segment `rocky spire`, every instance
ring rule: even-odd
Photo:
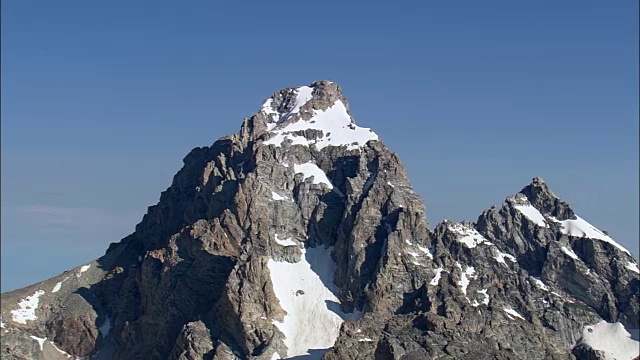
[[[529,185],[523,188],[520,192],[526,196],[531,204],[542,213],[548,216],[552,216],[559,220],[564,220],[574,218],[575,214],[568,204],[556,196],[542,178],[536,176]]]

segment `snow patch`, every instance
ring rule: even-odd
[[[57,283],[56,284],[52,290],[52,293],[56,293],[57,292],[61,289],[62,283],[68,279],[70,277],[65,277],[63,280]]]
[[[474,248],[478,245],[484,243],[491,244],[487,239],[482,236],[479,232],[472,228],[461,224],[449,224],[449,230],[461,236],[455,240],[464,244],[469,248]]]
[[[364,338],[357,340],[360,342],[370,342],[374,341],[374,340],[368,337],[366,337]]]
[[[108,316],[106,316],[106,318],[104,322],[100,325],[98,329],[101,334],[103,338],[107,336],[108,335],[111,328],[110,317]]]
[[[90,263],[89,265],[84,265],[80,268],[78,273],[76,273],[76,277],[80,277],[82,273],[86,272],[91,267]]]
[[[550,227],[546,222],[544,217],[537,208],[529,204],[525,205],[514,205],[515,209],[522,213],[523,215],[536,224],[541,227]]]
[[[640,275],[640,270],[636,264],[632,262],[628,262],[626,266],[628,269],[636,273],[639,273]]]
[[[424,253],[431,259],[433,259],[433,256],[429,249],[419,245],[417,246],[420,251]]]
[[[516,263],[517,261],[517,259],[512,255],[504,253],[496,249],[496,254],[493,258],[497,260],[496,261],[505,265],[507,265],[504,259],[509,259],[511,262]]]
[[[537,287],[545,291],[549,291],[549,289],[547,285],[541,280],[540,279],[535,277],[531,277],[531,278],[534,282]]]
[[[309,162],[302,164],[295,164],[294,169],[296,173],[302,173],[305,179],[313,177],[313,183],[316,184],[324,183],[329,189],[333,189],[333,186],[327,177],[324,171],[323,171],[315,164],[311,162]]]
[[[44,338],[41,338],[31,335],[30,338],[37,341],[39,344],[41,352],[42,350],[43,352],[43,348],[44,342],[48,339]]]
[[[325,110],[314,110],[311,118],[305,121],[301,119],[278,129],[277,124],[273,123],[268,126],[267,130],[276,135],[262,144],[280,146],[284,140],[291,140],[293,144],[299,144],[308,146],[314,144],[319,151],[328,146],[346,146],[349,150],[359,148],[371,140],[378,140],[378,136],[369,128],[363,128],[355,125],[342,101],[337,100],[331,107]],[[311,98],[310,90],[307,97],[306,89],[299,92],[294,108],[290,113],[280,117],[275,116],[279,121],[299,111],[299,108]],[[305,130],[317,130],[322,131],[322,137],[310,140],[303,136],[294,134],[296,132]],[[301,89],[305,88],[312,89],[307,87],[300,88]],[[269,114],[273,114],[272,110]]]
[[[279,239],[277,234],[275,234],[275,241],[280,245],[284,246],[288,246],[297,245],[297,243],[292,240],[290,239],[292,238],[284,239]]]
[[[308,355],[310,349],[330,349],[338,337],[340,326],[345,319],[354,319],[362,317],[362,313],[356,312],[350,314],[342,312],[340,308],[340,301],[336,296],[338,289],[333,280],[337,266],[331,257],[331,248],[318,247],[302,249],[301,259],[298,263],[280,262],[269,259],[268,264],[273,288],[282,308],[287,314],[282,322],[277,321],[273,322],[285,336],[285,344],[288,348],[287,357]]]
[[[560,221],[552,217],[549,219],[561,224],[561,230],[563,234],[578,237],[585,237],[604,241],[616,247],[626,253],[631,255],[629,251],[620,245],[603,232],[592,225],[585,220],[576,215],[576,219],[569,219]]]
[[[412,246],[413,244],[410,240],[406,239],[404,240],[406,244]]]
[[[579,258],[572,249],[570,249],[564,246],[562,246],[561,249],[563,252],[575,260],[579,260]]]
[[[640,342],[631,338],[631,335],[620,322],[610,323],[603,320],[594,325],[585,326],[583,330],[581,342],[589,346],[593,349],[605,352],[605,360],[628,360],[635,359],[640,353]]]
[[[34,294],[23,299],[18,303],[19,309],[13,310],[11,312],[13,321],[23,324],[26,324],[26,321],[36,320],[37,318],[35,311],[37,309],[39,302],[39,297],[46,293],[42,290],[37,290]]]
[[[313,88],[307,86],[303,86],[295,89],[296,97],[294,105],[292,109],[287,113],[281,115],[278,111],[273,109],[273,99],[271,98],[267,99],[262,105],[261,110],[267,117],[271,117],[271,122],[267,126],[267,130],[270,131],[274,129],[277,125],[279,121],[283,120],[292,115],[299,112],[300,108],[305,104],[312,98],[312,94]]]
[[[62,282],[57,282],[53,289],[52,288],[52,293],[54,293],[58,292],[61,288]]]
[[[503,308],[503,311],[508,314],[506,315],[511,319],[515,319],[511,316],[513,316],[517,317],[523,320],[525,320],[526,319],[522,316],[515,310],[511,308]]]
[[[474,278],[475,271],[474,267],[468,266],[467,267],[461,274],[461,278],[458,284],[461,288],[461,290],[466,296],[467,294],[467,288],[470,283],[470,279]],[[456,266],[458,266],[462,271],[462,266],[458,263],[456,261]]]
[[[272,191],[272,199],[277,201],[280,200],[285,200],[288,198],[281,196],[275,192]]]
[[[435,274],[434,278],[430,281],[430,285],[437,286],[441,277],[441,273],[442,273],[444,269],[441,267],[434,269],[435,273]]]
[[[64,355],[68,358],[71,358],[72,356],[66,352],[60,349],[51,341],[49,343],[59,352]],[[80,359],[79,357],[78,359]]]
[[[472,305],[472,306],[476,307],[480,305],[481,304],[488,305],[490,299],[486,289],[481,289],[483,290],[479,290],[476,292],[483,294],[484,296],[483,300],[479,303],[475,299],[474,301]]]

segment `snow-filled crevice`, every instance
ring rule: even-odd
[[[306,355],[305,359],[318,359],[332,347],[338,337],[340,326],[344,320],[362,317],[361,312],[346,313],[341,310],[340,301],[337,296],[338,289],[333,280],[337,267],[331,256],[332,247],[319,247],[303,249],[303,253],[300,261],[296,263],[282,262],[269,259],[268,265],[274,290],[282,308],[287,313],[282,322],[274,320],[275,325],[284,335],[287,348],[287,358]]]

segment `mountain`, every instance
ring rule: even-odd
[[[110,245],[104,256],[50,279],[2,295],[2,359],[260,359],[564,359],[633,359],[639,356],[640,279],[637,260],[610,237],[581,218],[539,178],[505,200],[501,207],[485,210],[475,222],[443,222],[430,229],[422,199],[414,192],[399,157],[388,149],[372,130],[355,125],[340,87],[332,81],[318,81],[308,86],[280,90],[267,99],[256,114],[245,119],[238,133],[218,139],[212,146],[193,149],[156,206],[151,206],[132,234]]]

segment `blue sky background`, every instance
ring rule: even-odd
[[[2,255],[1,259],[2,291],[10,290],[49,277],[102,255],[109,244],[132,232],[149,205],[156,203],[191,147],[210,145],[219,137],[238,131],[243,118],[258,110],[262,100],[280,88],[307,84],[325,78],[341,84],[359,125],[373,128],[390,148],[400,154],[414,186],[426,201],[428,221],[433,226],[444,218],[475,220],[481,211],[523,188],[535,176],[542,176],[558,195],[573,205],[576,212],[638,255],[638,6],[637,0],[595,1],[406,1],[402,2],[198,1],[63,1],[2,0]]]

